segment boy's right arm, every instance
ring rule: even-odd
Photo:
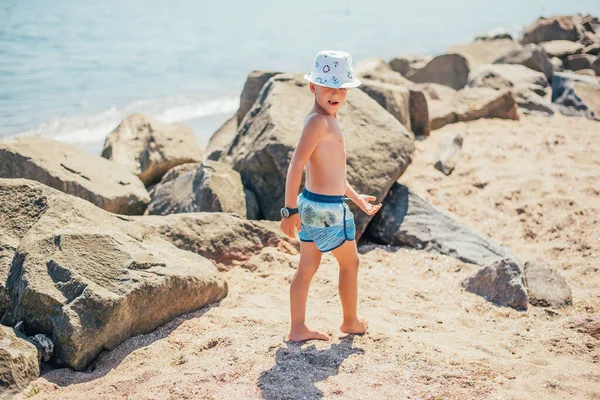
[[[308,117],[303,129],[299,142],[294,152],[287,172],[285,196],[285,207],[297,208],[297,198],[303,170],[310,156],[318,144],[321,140],[327,129],[327,121],[325,117],[319,114],[314,114]],[[294,226],[300,231],[301,229],[299,214],[295,214],[288,218],[282,218],[280,226],[283,232],[289,237],[294,238]]]

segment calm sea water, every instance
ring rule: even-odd
[[[127,0],[76,1],[2,0],[0,4],[0,138],[20,134],[42,134],[75,144],[98,154],[106,135],[126,116],[134,112],[143,112],[168,122],[178,121],[190,125],[201,143],[205,144],[213,131],[237,109],[238,97],[248,73],[253,69],[304,71],[308,69],[316,52],[325,49],[338,49],[350,52],[356,63],[365,57],[377,56],[386,59],[405,53],[438,54],[457,43],[471,41],[475,35],[505,31],[515,33],[541,15],[584,13],[600,15],[600,1],[508,0],[493,2],[469,0],[371,1],[343,0],[290,2],[263,0],[251,2],[226,0],[214,1],[187,0],[142,2]]]

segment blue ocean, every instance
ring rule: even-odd
[[[142,112],[167,122],[182,122],[192,128],[201,144],[205,145],[212,133],[237,109],[239,96],[248,73],[254,69],[289,71],[307,71],[316,52],[325,49],[337,49],[351,52],[356,63],[364,58],[375,56],[387,59],[406,53],[439,54],[454,44],[470,41],[479,34],[504,32],[517,33],[541,15],[584,13],[600,15],[600,0],[561,1],[553,0],[506,0],[501,2],[426,0],[418,1],[368,1],[346,0],[288,2],[265,0],[250,2],[223,0],[215,2],[184,0],[171,1],[153,0],[142,2],[127,0],[80,1],[2,0],[0,4],[0,139],[15,135],[40,134],[74,144],[95,153],[99,153],[106,135],[126,116],[135,112]]]

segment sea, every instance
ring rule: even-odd
[[[258,0],[253,1],[155,0],[46,1],[42,0],[0,0],[0,140],[20,135],[42,135],[73,144],[98,155],[106,137],[127,115],[140,112],[166,122],[179,122],[191,127],[200,143],[205,146],[214,131],[236,111],[246,76],[254,69],[286,71],[308,71],[317,52],[321,50],[343,50],[351,53],[355,64],[366,57],[380,57],[387,60],[399,55],[415,53],[433,55],[444,53],[451,45],[472,41],[476,35],[509,32],[515,36],[540,16],[578,13],[600,15],[600,0],[506,0],[499,2],[475,0],[366,1],[352,0],[304,1]]]

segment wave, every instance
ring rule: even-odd
[[[186,96],[170,97],[158,99],[147,99],[134,102],[123,108],[112,107],[97,114],[56,118],[42,123],[35,128],[7,136],[12,137],[30,135],[39,135],[70,143],[90,143],[103,141],[108,134],[117,127],[120,122],[129,115],[139,112],[152,117],[160,121],[170,123],[187,121],[200,118],[223,114],[233,114],[239,106],[239,96],[230,96],[209,100],[195,100]]]

